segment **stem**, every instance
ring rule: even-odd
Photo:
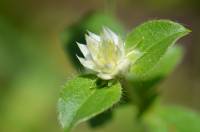
[[[121,83],[124,90],[125,90],[128,97],[129,100],[130,98],[131,103],[138,105],[137,104],[138,100],[139,102],[139,98],[136,93],[135,91],[134,93],[134,90],[131,85],[129,81],[125,78],[118,78],[118,79]]]
[[[140,120],[145,112],[148,110],[157,96],[157,93],[155,92],[150,92],[151,89],[142,89],[142,87],[139,87],[129,80],[130,79],[124,78],[118,78],[118,79],[121,83],[123,88],[126,92],[126,96],[127,95],[129,100],[130,100],[132,104],[136,105],[138,111],[137,115],[137,119]],[[145,83],[144,81],[143,83]]]

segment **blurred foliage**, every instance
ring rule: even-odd
[[[156,106],[149,115],[147,115],[146,119],[146,123],[150,124],[149,125],[149,131],[156,132],[188,132],[190,131],[195,132],[199,132],[200,130],[200,116],[192,111],[182,107],[174,106]]]
[[[26,31],[23,31],[17,28],[11,23],[7,19],[1,18],[0,23],[0,51],[1,49],[0,56],[0,96],[0,132],[23,132],[42,131],[45,129],[53,132],[56,127],[56,121],[46,122],[49,118],[53,118],[52,112],[56,110],[50,109],[53,108],[56,96],[56,91],[55,87],[57,87],[59,83],[59,77],[61,80],[62,76],[59,71],[55,69],[54,64],[53,65],[48,50],[41,45],[44,41],[30,33]],[[46,127],[53,123],[52,127]]]

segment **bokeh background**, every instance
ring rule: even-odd
[[[73,76],[76,72],[70,62],[64,50],[60,37],[61,32],[67,27],[75,23],[89,12],[97,10],[106,14],[113,13],[125,27],[126,31],[130,31],[134,27],[147,20],[164,18],[178,22],[191,29],[193,33],[179,41],[185,48],[185,55],[183,61],[167,79],[160,84],[162,91],[161,99],[163,103],[182,105],[187,107],[196,111],[200,111],[200,24],[200,2],[197,0],[81,0],[0,0],[0,132],[63,132],[57,120],[56,104],[61,87],[69,77]],[[116,130],[116,132],[127,131],[131,131],[133,126],[130,118],[133,113],[128,109],[122,109],[118,111],[114,121],[103,126],[103,128],[98,128],[94,130],[90,129],[85,122],[74,130],[76,132],[91,132],[95,131],[100,132]]]

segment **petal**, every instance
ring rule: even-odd
[[[99,50],[99,44],[100,46],[99,42],[92,38],[91,36],[87,35],[86,36],[86,40],[88,49],[93,59],[95,59],[97,54]]]
[[[83,44],[81,44],[77,42],[77,44],[79,48],[83,54],[85,58],[89,59],[90,57],[90,53],[87,46]]]
[[[103,27],[103,32],[102,30],[101,36],[103,41],[107,41],[112,40],[112,35],[107,31],[105,27]]]
[[[101,42],[97,41],[90,36],[86,35],[87,46],[90,53],[92,59],[97,63],[98,63],[99,58],[98,58],[100,51],[100,47],[99,49],[100,45],[100,43]]]
[[[95,40],[99,42],[100,40],[100,36],[96,35],[96,34],[89,31],[88,32],[89,36]]]
[[[82,65],[87,68],[93,70],[95,69],[95,65],[94,64],[91,60],[87,60],[81,57],[77,56],[77,57]]]
[[[116,34],[108,28],[107,27],[103,27],[103,34],[102,36],[104,41],[106,41],[102,43],[108,43],[108,41],[112,41],[113,43],[116,47],[115,49],[118,55],[123,56],[125,55],[125,47],[124,49],[125,45],[125,44],[121,38]]]
[[[112,31],[108,28],[107,27],[103,27],[103,32],[105,36],[108,40],[112,40],[116,46],[117,45],[119,44],[119,37]]]
[[[86,34],[85,36],[87,45],[90,45],[88,44],[93,45],[97,48],[99,44],[99,41],[94,38],[93,37],[95,36],[91,36]]]
[[[108,74],[98,73],[100,74],[97,74],[98,77],[105,80],[109,80],[113,78],[114,77]]]

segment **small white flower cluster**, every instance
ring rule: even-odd
[[[87,45],[83,44],[77,43],[80,49],[84,56],[84,58],[77,56],[80,62],[83,66],[91,71],[95,72],[99,78],[106,80],[112,79],[118,75],[127,72],[130,66],[130,62],[128,58],[128,57],[132,52],[132,51],[126,54],[125,51],[125,44],[121,38],[109,29],[104,27],[102,32],[101,32],[100,36],[97,35],[88,31],[88,34],[86,34],[86,41]]]

